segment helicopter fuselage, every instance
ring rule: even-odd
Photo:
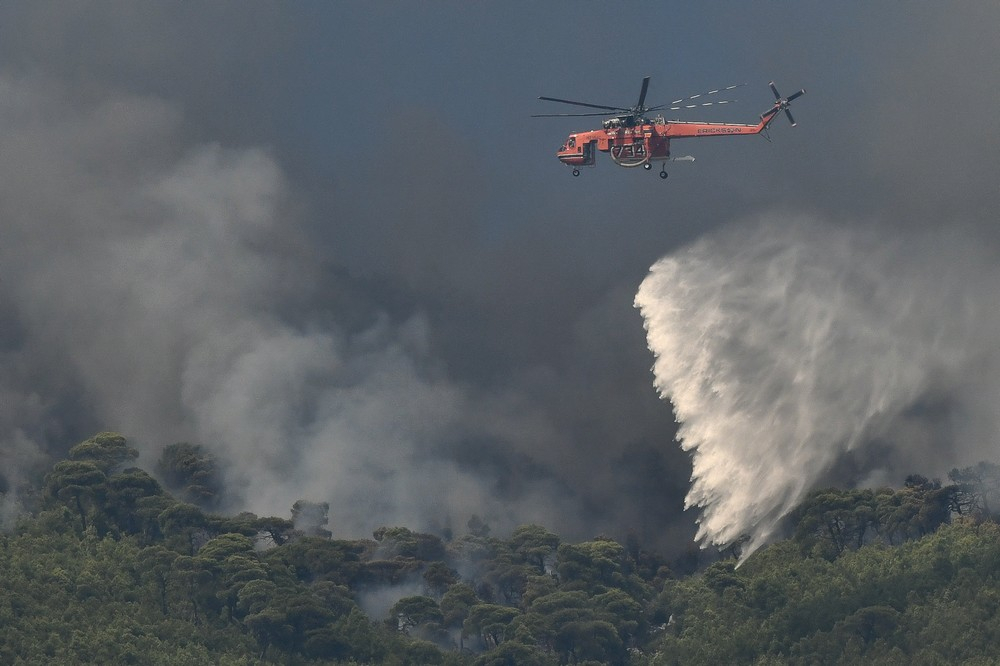
[[[646,120],[631,127],[619,122],[606,121],[602,129],[572,133],[557,152],[557,156],[562,162],[575,168],[583,166],[594,166],[597,151],[608,153],[615,163],[623,167],[636,167],[655,161],[666,161],[670,159],[670,140],[680,138],[701,138],[713,136],[729,136],[745,134],[758,134],[766,128],[773,116],[769,116],[756,125],[746,124],[665,121],[661,118]]]
[[[650,77],[644,77],[637,103],[630,107],[604,105],[543,96],[538,99],[592,109],[601,109],[603,113],[594,112],[567,114],[537,114],[533,117],[613,116],[602,121],[602,129],[572,133],[557,152],[557,157],[572,168],[573,176],[580,176],[580,167],[595,165],[597,151],[606,152],[617,165],[624,167],[642,167],[649,170],[653,161],[665,162],[670,160],[670,143],[671,139],[761,134],[782,111],[794,127],[795,122],[789,109],[790,103],[806,92],[802,89],[783,99],[772,81],[769,85],[775,99],[774,105],[760,116],[760,121],[754,124],[666,121],[661,115],[651,116],[649,112],[668,108],[668,104],[646,107],[645,102]],[[735,85],[671,102],[670,111],[728,103],[732,100],[702,101],[705,97],[740,87]],[[660,172],[660,177],[665,179],[667,175],[665,165]],[[675,159],[689,161],[695,159],[689,156]]]

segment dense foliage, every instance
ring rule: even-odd
[[[949,486],[914,475],[901,489],[816,491],[792,515],[791,537],[753,554],[739,567],[737,557],[724,557],[690,575],[676,576],[662,559],[644,551],[633,539],[624,545],[605,538],[569,544],[542,526],[527,525],[500,539],[477,517],[464,536],[446,539],[400,527],[381,527],[367,540],[337,540],[326,527],[328,505],[301,500],[291,507],[292,520],[248,514],[226,517],[208,513],[219,486],[213,460],[198,447],[185,444],[167,448],[156,470],[176,494],[168,493],[154,477],[131,465],[137,455],[120,435],[104,432],[74,447],[46,476],[36,510],[0,541],[0,664],[124,664],[613,664],[648,665],[683,664],[994,663],[1000,653],[1000,529],[993,520],[1000,468],[986,463],[951,473]]]

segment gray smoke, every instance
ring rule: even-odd
[[[1000,428],[1000,348],[1000,317],[995,306],[1000,280],[996,256],[973,230],[944,224],[937,231],[895,235],[870,226],[853,228],[829,224],[808,216],[774,213],[728,226],[656,262],[634,299],[643,314],[653,354],[656,389],[674,406],[682,446],[693,453],[694,471],[686,505],[702,508],[698,538],[722,545],[748,534],[747,555],[773,535],[780,521],[810,489],[827,482],[869,484],[900,482],[907,473],[941,474],[951,467],[997,457]]]
[[[333,313],[303,307],[307,301],[322,302],[316,292],[323,268],[301,237],[301,220],[280,167],[266,151],[193,143],[178,151],[180,114],[162,100],[115,93],[82,107],[50,79],[0,79],[1,122],[0,210],[5,232],[0,261],[7,369],[3,378],[2,449],[5,474],[13,486],[68,429],[48,430],[78,413],[79,427],[105,427],[126,432],[151,457],[161,445],[182,439],[205,443],[226,461],[230,487],[244,489],[234,504],[256,511],[281,515],[300,497],[332,502],[336,529],[357,535],[382,522],[425,526],[429,516],[465,518],[474,510],[502,521],[507,517],[490,504],[489,483],[443,458],[440,449],[475,432],[477,437],[510,438],[512,429],[527,429],[528,411],[504,403],[503,395],[472,403],[466,390],[445,378],[428,351],[428,323],[419,312],[399,321],[376,309],[363,325],[339,326]],[[553,497],[528,483],[509,510],[521,520],[542,519],[553,507]]]
[[[615,389],[622,369],[598,363],[602,344],[620,333],[630,291],[622,288],[585,311],[565,346],[569,383],[558,366],[528,365],[511,369],[501,382],[471,382],[455,376],[444,362],[431,318],[416,300],[327,265],[327,256],[309,240],[310,215],[275,155],[260,147],[229,147],[189,138],[183,111],[164,99],[103,89],[83,99],[59,80],[40,76],[0,77],[0,216],[5,234],[0,250],[0,306],[3,315],[0,432],[5,516],[17,513],[17,489],[73,444],[101,429],[120,431],[140,450],[148,470],[164,445],[179,441],[200,443],[220,459],[226,478],[228,509],[285,516],[296,499],[330,503],[330,527],[337,536],[365,536],[381,524],[461,532],[472,514],[480,515],[499,533],[523,523],[539,522],[580,537],[664,527],[663,513],[637,511],[650,496],[664,496],[662,457],[645,436],[647,404]],[[581,410],[611,415],[573,423]],[[334,218],[328,226],[350,235],[351,225]],[[594,355],[593,363],[576,364],[580,355]],[[656,485],[635,478],[642,469]],[[618,396],[604,401],[597,391]]]

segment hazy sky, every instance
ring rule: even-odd
[[[461,531],[473,512],[502,530],[534,520],[579,538],[634,529],[651,541],[680,544],[693,530],[693,512],[681,514],[693,464],[674,442],[673,413],[655,392],[642,318],[631,302],[653,262],[749,216],[794,212],[842,228],[875,227],[883,239],[944,228],[977,240],[990,266],[997,246],[1000,74],[996,3],[735,3],[17,2],[0,7],[0,359],[0,444],[9,488],[48,451],[61,451],[99,428],[122,431],[152,462],[162,446],[185,438],[207,446],[227,461],[236,507],[283,515],[299,497],[331,502],[334,534],[355,537],[387,522]],[[778,117],[770,136],[676,142],[672,150],[698,159],[672,165],[667,181],[601,160],[577,179],[553,155],[566,135],[600,119],[532,119],[529,115],[570,110],[536,100],[541,94],[613,105],[632,104],[644,75],[652,77],[647,101],[656,104],[739,82],[738,103],[684,118],[751,123],[774,102],[766,83],[772,79],[786,96],[803,86],[809,93],[795,102],[796,128]]]

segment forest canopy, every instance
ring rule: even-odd
[[[787,537],[740,561],[739,546],[668,561],[631,537],[623,544],[603,536],[572,544],[541,525],[525,525],[498,537],[476,516],[460,536],[420,533],[403,526],[381,526],[369,539],[337,540],[326,522],[330,506],[302,498],[285,518],[212,513],[219,480],[213,458],[197,445],[168,446],[152,474],[133,465],[138,455],[122,435],[102,432],[72,448],[65,459],[55,463],[36,489],[34,506],[0,542],[0,662],[87,664],[593,664],[646,665],[687,664],[988,663],[1000,642],[1000,585],[1000,532],[994,511],[1000,507],[1000,466],[988,462],[950,472],[948,484],[913,474],[901,488],[825,489],[811,493],[790,518]]]

